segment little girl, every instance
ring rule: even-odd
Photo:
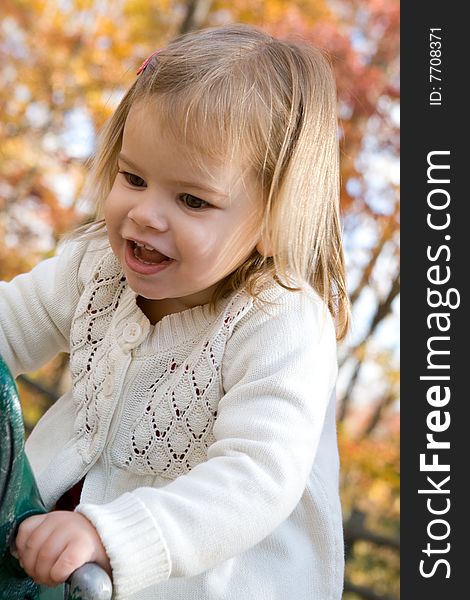
[[[149,57],[103,133],[92,170],[90,190],[97,207],[97,220],[64,245],[61,253],[0,288],[0,352],[15,375],[36,369],[59,351],[69,351],[73,387],[46,412],[27,441],[27,452],[46,506],[52,510],[66,492],[82,481],[80,502],[75,509],[31,517],[21,525],[16,542],[23,567],[36,581],[50,586],[64,581],[75,568],[93,560],[112,573],[115,600],[340,600],[342,590],[343,550],[335,421],[336,338],[344,336],[348,320],[338,208],[338,144],[334,77],[322,53],[305,43],[279,41],[251,27],[239,25],[205,30],[183,36]]]

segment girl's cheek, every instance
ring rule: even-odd
[[[109,199],[107,198],[103,206],[103,216],[106,223],[108,223],[109,216],[108,205]]]
[[[112,205],[113,197],[113,190],[111,190],[111,191],[108,195],[104,203],[103,210],[105,218],[106,219],[109,217],[110,211]]]
[[[198,255],[199,259],[214,258],[214,255],[217,251],[217,244],[213,237],[210,233],[205,232],[205,233],[201,235],[195,234],[187,238],[193,250],[194,255]]]
[[[111,224],[119,218],[119,213],[123,212],[121,207],[122,203],[119,194],[116,194],[112,189],[104,204],[104,217],[106,222]]]

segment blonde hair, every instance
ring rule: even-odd
[[[124,127],[130,109],[136,102],[157,100],[159,118],[171,132],[211,156],[229,154],[243,156],[256,175],[265,208],[262,223],[262,235],[270,249],[269,256],[263,256],[256,251],[234,272],[218,284],[212,303],[243,285],[255,299],[267,281],[274,279],[285,288],[294,291],[306,285],[312,287],[324,300],[336,321],[338,340],[345,336],[349,322],[349,305],[346,291],[339,211],[339,153],[337,131],[336,87],[331,67],[322,52],[303,41],[278,40],[252,26],[232,25],[188,33],[176,39],[153,56],[124,97],[102,133],[91,170],[88,188],[90,198],[97,206],[97,220],[87,235],[104,231],[103,204],[114,183]]]

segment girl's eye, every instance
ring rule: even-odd
[[[140,177],[134,174],[124,171],[117,171],[121,174],[122,174],[128,184],[132,186],[132,187],[136,187],[141,188],[146,187],[146,184],[144,180]]]
[[[180,199],[184,205],[191,209],[201,209],[209,207],[209,203],[201,199],[190,194],[185,193],[180,195]]]

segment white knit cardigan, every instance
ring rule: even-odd
[[[56,402],[36,426],[27,443],[27,452],[46,505],[52,507],[61,494],[85,476],[79,511],[93,522],[103,541],[112,565],[115,600],[340,600],[344,566],[341,512],[339,500],[334,390],[337,369],[334,328],[325,306],[314,293],[289,292],[274,284],[264,293],[261,307],[243,292],[233,294],[212,313],[207,305],[171,315],[152,326],[136,303],[136,298],[107,244],[75,242],[66,245],[60,255],[39,264],[32,272],[0,285],[0,352],[15,375],[35,369],[61,350],[70,352],[73,388]]]

